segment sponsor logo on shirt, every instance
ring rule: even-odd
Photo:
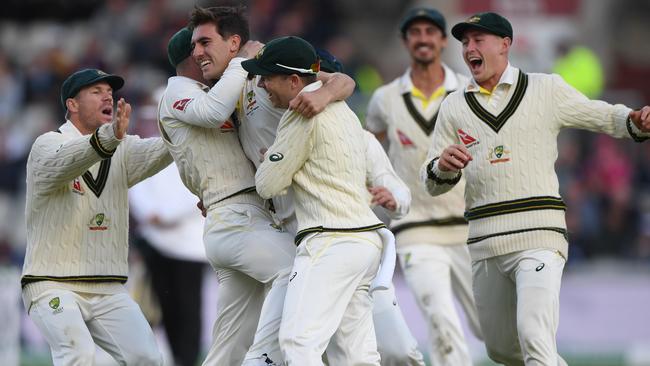
[[[174,102],[173,104],[173,108],[178,110],[183,111],[185,110],[188,104],[192,99],[190,98],[184,98],[186,99],[181,99]]]
[[[107,218],[104,213],[98,213],[92,218],[88,224],[89,230],[92,231],[104,231],[109,229],[110,219]]]
[[[480,143],[480,142],[470,135],[461,129],[457,129],[458,136],[459,138],[466,148],[469,148]]]
[[[505,148],[504,145],[499,145],[489,150],[488,155],[488,159],[492,165],[493,164],[502,163],[510,161],[510,151]]]
[[[246,115],[249,115],[258,108],[257,103],[255,96],[255,92],[252,90],[246,94],[246,104],[245,111]]]
[[[269,160],[272,162],[276,162],[282,160],[284,157],[285,156],[281,153],[274,153],[269,156]]]
[[[236,131],[234,123],[230,120],[225,121],[220,128],[220,131],[225,133],[230,132],[234,132]]]
[[[401,130],[397,129],[397,135],[400,142],[404,147],[410,146],[413,147],[415,146],[412,140],[404,133]]]
[[[72,185],[72,191],[80,195],[84,195],[85,193],[85,191],[83,187],[79,178],[78,177],[74,179]]]

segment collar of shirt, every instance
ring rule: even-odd
[[[459,81],[455,72],[450,68],[446,64],[442,63],[445,77],[442,85],[435,90],[430,97],[427,98],[422,92],[414,86],[411,77],[411,68],[409,67],[400,79],[399,86],[400,94],[410,93],[412,97],[421,100],[423,108],[427,109],[428,104],[446,94],[446,92],[451,92],[459,87]]]
[[[311,92],[320,89],[323,85],[322,81],[318,80],[317,81],[307,85],[299,92],[299,94],[305,92]]]
[[[66,135],[83,136],[81,133],[74,124],[70,120],[66,120],[64,124],[59,127],[59,131],[63,134]]]
[[[453,91],[459,87],[459,81],[455,72],[444,63],[442,63],[443,71],[444,69],[445,78],[441,88],[444,88],[444,90],[449,92]],[[404,74],[400,78],[399,85],[400,95],[408,92],[412,92],[414,89],[417,90],[414,86],[412,82],[411,75],[411,68],[409,67]],[[437,89],[434,94],[439,91]]]
[[[494,89],[490,91],[485,89],[478,85],[478,83],[472,77],[465,89],[466,92],[477,92],[483,94],[489,95],[501,85],[506,85],[510,86],[514,85],[517,79],[518,75],[518,69],[512,66],[511,66],[509,62],[501,77]]]

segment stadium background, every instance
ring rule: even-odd
[[[38,134],[55,129],[64,121],[59,99],[60,82],[71,72],[82,67],[97,67],[126,77],[126,86],[117,94],[133,104],[132,133],[151,135],[156,109],[156,95],[173,71],[167,63],[165,50],[168,37],[185,23],[193,5],[236,4],[240,2],[155,0],[149,1],[106,0],[5,0],[0,13],[0,328],[0,365],[22,364],[27,365],[50,364],[48,350],[20,305],[18,280],[25,248],[24,200],[25,162],[32,142]],[[253,40],[267,41],[280,35],[299,35],[336,55],[357,83],[357,91],[348,101],[362,119],[368,99],[375,88],[402,74],[408,64],[408,56],[401,43],[397,29],[399,18],[409,6],[425,4],[439,8],[450,25],[477,11],[493,10],[508,17],[514,26],[513,64],[529,72],[559,72],[590,97],[637,107],[650,103],[650,25],[650,0],[459,0],[455,1],[333,0],[326,1],[252,0],[242,2],[249,7]],[[570,233],[570,258],[564,275],[558,346],[571,365],[650,365],[650,212],[650,144],[635,144],[581,131],[564,131],[560,136],[560,154],[556,166],[564,198],[568,205],[567,217]],[[414,302],[398,272],[396,277],[397,291],[407,319],[420,344],[425,347],[426,331]],[[207,276],[204,341],[208,342],[216,285],[208,271]],[[451,37],[443,59],[454,68],[467,72],[460,56],[460,43]],[[481,344],[470,340],[477,364],[487,364]],[[131,278],[136,278],[141,268],[134,251]]]

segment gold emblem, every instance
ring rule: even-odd
[[[477,23],[479,22],[481,18],[477,16],[472,16],[474,17],[469,18],[467,22],[470,23]]]

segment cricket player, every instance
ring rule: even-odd
[[[373,292],[373,317],[377,338],[377,346],[383,366],[400,365],[424,366],[423,356],[403,317],[394,292],[394,287],[390,286],[387,290]],[[258,85],[260,76],[249,79],[245,85],[238,114],[241,125],[239,130],[241,142],[248,157],[258,168],[263,160],[263,154],[274,142],[279,121],[287,109],[273,107],[265,90]],[[366,179],[372,198],[370,203],[379,209],[385,209],[385,213],[392,218],[400,218],[407,213],[410,205],[411,195],[408,188],[395,173],[381,145],[371,134],[365,132],[366,156],[368,170]],[[319,78],[328,75],[323,73],[333,73],[324,87],[312,92],[300,93],[290,104],[299,99],[317,104],[319,112],[325,105],[323,101],[333,102],[330,98],[344,99],[347,95],[340,93],[337,98],[326,90],[338,73],[342,71],[342,66],[334,56],[323,50],[317,50],[321,64]],[[285,195],[273,197],[276,218],[282,229],[295,236],[297,232],[297,224],[295,215],[293,191],[290,187]]]
[[[171,77],[159,106],[160,129],[187,188],[201,200],[207,211],[204,233],[204,243],[208,260],[216,272],[220,286],[217,317],[213,330],[213,342],[203,365],[241,365],[249,348],[258,355],[266,354],[270,359],[281,360],[277,339],[287,282],[295,251],[288,235],[277,230],[263,200],[255,192],[254,167],[244,154],[237,135],[235,119],[231,117],[237,98],[237,89],[241,90],[247,74],[241,67],[241,61],[255,54],[260,47],[259,43],[249,42],[239,49],[239,42],[247,42],[247,37],[233,36],[223,39],[212,26],[210,36],[221,38],[222,45],[212,43],[215,52],[232,53],[230,63],[215,86],[210,89],[203,84],[204,77],[197,63],[190,55],[193,31],[184,27],[170,39],[168,46],[169,62],[176,68],[178,76]],[[247,22],[235,12],[225,9],[219,13],[220,19],[229,19],[220,31],[240,34],[239,28],[247,28]],[[204,51],[206,42],[199,29],[195,49]],[[229,52],[223,44],[235,41],[238,45]],[[252,342],[255,332],[259,336]]]
[[[21,283],[23,300],[28,313],[49,344],[54,365],[92,365],[97,344],[121,364],[136,365],[162,365],[162,359],[152,331],[137,304],[130,298],[124,285],[127,280],[128,262],[128,188],[163,169],[172,160],[161,138],[142,139],[127,135],[131,106],[122,99],[117,102],[117,111],[113,112],[113,92],[124,86],[123,78],[95,69],[84,69],[74,73],[65,80],[61,89],[61,102],[66,112],[67,121],[57,130],[40,135],[34,143],[27,162],[27,199],[26,203],[27,247]]]
[[[410,331],[398,303],[393,284],[384,291],[373,291],[373,320],[376,336],[378,353],[380,353],[382,366],[425,366],[423,354],[419,351],[417,342]],[[409,188],[396,173],[381,144],[372,133],[365,131],[364,135],[366,144],[367,175],[366,177],[368,189],[372,196],[371,204],[375,212],[383,211],[384,216],[392,220],[402,219],[409,212],[411,201],[411,192]],[[322,49],[317,49],[317,53],[320,59],[320,70],[327,72],[342,72],[343,66],[332,54]]]
[[[298,232],[295,240],[298,247],[287,292],[280,333],[280,343],[287,365],[322,365],[322,355],[331,339],[335,350],[327,355],[331,365],[380,365],[372,320],[372,301],[369,291],[370,283],[378,270],[383,243],[377,230],[384,226],[369,208],[366,199],[366,161],[356,157],[363,156],[365,146],[357,142],[363,140],[363,131],[357,118],[344,102],[336,102],[329,105],[315,117],[307,118],[293,111],[287,111],[280,121],[276,140],[266,153],[266,158],[256,172],[256,188],[262,197],[267,198],[283,194],[290,185],[294,187]],[[319,64],[316,52],[310,44],[297,37],[284,37],[269,42],[255,58],[243,62],[242,66],[252,74],[262,75],[261,83],[275,107],[288,108],[291,100],[302,91],[319,89],[323,83],[316,80]]]
[[[480,339],[481,334],[471,288],[471,262],[466,244],[467,236],[467,221],[463,218],[464,204],[464,180],[460,181],[449,193],[431,198],[419,180],[419,170],[430,146],[439,108],[446,96],[466,83],[467,78],[455,72],[441,61],[441,54],[447,43],[445,17],[435,9],[423,7],[410,9],[401,21],[400,30],[404,44],[411,58],[411,65],[402,76],[376,90],[371,99],[366,119],[366,128],[376,134],[380,140],[388,142],[388,154],[399,175],[404,178],[412,192],[411,208],[407,216],[396,220],[391,220],[390,227],[396,236],[400,262],[406,281],[414,295],[427,323],[429,338],[429,354],[432,365],[471,365],[471,358],[454,302],[454,294],[464,310],[473,333]]]
[[[453,36],[463,43],[463,57],[473,78],[446,98],[440,109],[431,149],[421,171],[421,177],[431,195],[439,195],[453,188],[464,174],[466,181],[466,217],[469,221],[469,237],[467,241],[473,264],[473,288],[481,326],[489,356],[495,361],[507,365],[567,365],[558,354],[555,339],[559,318],[559,297],[561,277],[568,253],[568,242],[564,212],[566,207],[560,195],[554,166],[557,156],[557,135],[564,128],[580,128],[621,138],[626,137],[641,143],[650,136],[650,106],[635,112],[623,105],[590,100],[570,86],[557,75],[526,73],[509,64],[509,51],[513,41],[513,30],[508,20],[494,12],[476,14],[451,28]]]

